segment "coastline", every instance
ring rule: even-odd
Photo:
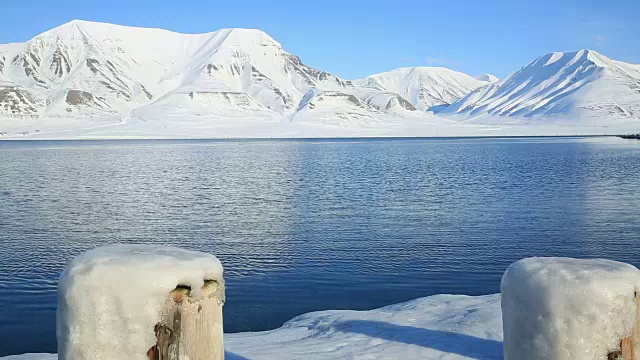
[[[363,358],[446,359],[503,359],[502,341],[503,336],[499,294],[482,296],[438,295],[421,298],[368,311],[336,310],[313,312],[295,317],[276,330],[225,334],[226,359],[231,360],[254,359],[316,359],[320,360],[352,357],[356,355]],[[23,354],[0,358],[4,360],[57,360],[56,354]]]

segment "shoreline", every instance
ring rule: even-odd
[[[129,138],[127,137],[119,138],[24,138],[10,137],[4,138],[0,136],[0,141],[19,142],[19,141],[28,142],[50,141],[51,142],[86,141],[159,141],[163,140],[170,141],[216,141],[223,142],[246,141],[280,141],[284,142],[289,141],[356,141],[360,140],[377,141],[400,140],[466,140],[499,139],[509,140],[510,139],[544,139],[565,138],[569,139],[576,138],[619,138],[628,139],[622,135],[601,134],[599,135],[494,135],[482,136],[484,135],[470,136],[417,136],[413,137],[405,136],[368,136],[356,137],[352,136],[342,137],[200,137],[196,138],[182,137],[173,138],[151,137]]]
[[[227,360],[266,359],[312,359],[325,360],[349,357],[355,355],[374,358],[395,358],[399,355],[406,359],[438,359],[445,356],[449,359],[465,358],[488,359],[502,359],[502,314],[500,308],[500,294],[477,296],[455,295],[437,295],[425,297],[368,311],[344,310],[332,310],[312,312],[295,317],[276,329],[267,331],[225,334],[225,351]],[[31,353],[1,357],[2,360],[57,360],[57,354]]]

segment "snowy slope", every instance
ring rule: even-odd
[[[149,29],[74,20],[22,43],[0,45],[0,137],[74,138],[79,137],[210,137],[373,136],[423,136],[499,134],[503,135],[586,134],[611,133],[614,124],[618,132],[637,132],[640,95],[639,66],[611,60],[593,51],[548,54],[505,79],[495,82],[495,77],[486,74],[477,78],[444,68],[403,68],[352,81],[309,67],[263,31],[246,29],[226,29],[204,34],[182,34],[160,29]],[[530,117],[575,120],[573,129],[544,120],[535,124],[564,127],[527,129],[504,127],[532,123],[513,120]],[[489,129],[470,127],[469,118],[477,125],[489,125]]]
[[[354,358],[369,359],[439,359],[443,360],[464,359],[503,359],[502,326],[500,304],[500,294],[476,297],[443,295],[423,298],[370,311],[325,311],[306,314],[293,319],[280,328],[272,331],[249,333],[225,334],[226,358],[230,360],[249,359],[350,359]],[[56,360],[58,356],[47,354],[28,354],[2,358],[4,360]]]
[[[474,76],[474,78],[478,79],[478,80],[492,83],[500,80],[498,77],[492,74],[482,74],[480,75]]]
[[[153,116],[157,107],[163,107],[170,102],[173,109],[199,107],[203,102],[212,105],[205,110],[210,114],[235,117],[237,112],[259,112],[277,117],[296,109],[304,95],[312,89],[342,90],[351,84],[335,76],[306,66],[295,56],[285,52],[280,44],[261,31],[241,29],[227,29],[204,35],[210,38],[205,45],[188,57],[187,63],[169,72],[170,77],[182,79],[177,86],[166,93],[159,100],[135,111],[137,115],[143,117]],[[161,113],[166,116],[166,110]]]
[[[575,52],[559,52],[546,54],[504,79],[483,88],[478,89],[453,104],[444,111],[445,114],[460,114],[466,117],[483,119],[489,117],[507,119],[528,118],[578,120],[584,123],[625,120],[640,123],[640,66],[612,60],[592,50],[582,50]]]
[[[112,124],[131,120],[156,121],[171,119],[185,121],[236,124],[238,119],[247,127],[253,122],[276,122],[313,117],[315,112],[295,118],[294,114],[305,106],[301,102],[310,91],[372,97],[370,88],[362,93],[352,82],[307,66],[296,56],[285,51],[281,44],[259,30],[241,29],[226,29],[204,34],[180,34],[158,29],[146,29],[82,21],[73,21],[38,36],[26,43],[0,46],[0,119],[0,131],[17,123],[47,126],[71,117],[87,119],[87,127],[95,126],[95,118],[110,118]],[[396,104],[411,106],[397,95],[383,94],[389,99],[382,105],[377,100],[358,109],[355,117],[348,117],[353,112],[350,108],[330,107],[350,123],[358,123],[358,119],[372,117],[380,111],[392,111]],[[338,120],[335,125],[345,125]]]
[[[354,82],[364,87],[398,94],[408,101],[416,108],[423,111],[435,106],[451,104],[477,88],[488,84],[488,81],[479,80],[466,74],[440,67],[414,67],[410,68],[401,68],[387,72],[373,75]]]
[[[289,118],[293,123],[308,123],[338,126],[363,127],[382,126],[397,123],[409,124],[413,120],[420,120],[420,116],[413,105],[401,96],[394,93],[359,87],[344,88],[340,91],[325,91],[318,89],[310,90],[301,101],[297,111]]]

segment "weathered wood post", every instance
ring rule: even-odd
[[[224,360],[222,307],[224,303],[224,284],[221,265],[216,256],[169,247],[130,245],[114,245],[93,250],[79,256],[70,263],[61,276],[58,293],[58,336],[59,358],[63,360],[129,359],[140,360]]]
[[[212,280],[206,280],[199,297],[192,297],[192,289],[185,286],[179,286],[170,293],[168,297],[167,305],[161,319],[154,327],[157,343],[147,351],[148,360],[213,359],[224,359],[222,315],[222,307],[224,299],[224,285]]]
[[[584,260],[564,258],[531,258],[518,261],[510,266],[503,276],[501,286],[505,360],[553,359],[558,360],[639,360],[640,316],[638,293],[640,286],[640,270],[631,265],[607,260]]]

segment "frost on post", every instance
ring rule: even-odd
[[[58,336],[59,358],[63,360],[127,359],[140,360],[156,359],[161,360],[216,360],[224,358],[222,326],[222,308],[224,301],[224,284],[221,265],[216,256],[169,247],[126,245],[115,245],[93,250],[79,256],[66,268],[60,280],[58,295]]]
[[[224,359],[224,354],[222,324],[222,307],[224,300],[224,285],[214,280],[206,280],[198,296],[194,296],[191,287],[180,285],[169,294],[167,305],[160,321],[154,326],[157,342],[146,352],[149,360],[206,359]]]
[[[519,261],[511,265],[504,274],[501,285],[505,360],[544,359],[567,360],[578,360],[637,359],[638,349],[638,291],[640,284],[640,270],[631,265],[607,260],[583,260],[563,258],[531,258]]]

